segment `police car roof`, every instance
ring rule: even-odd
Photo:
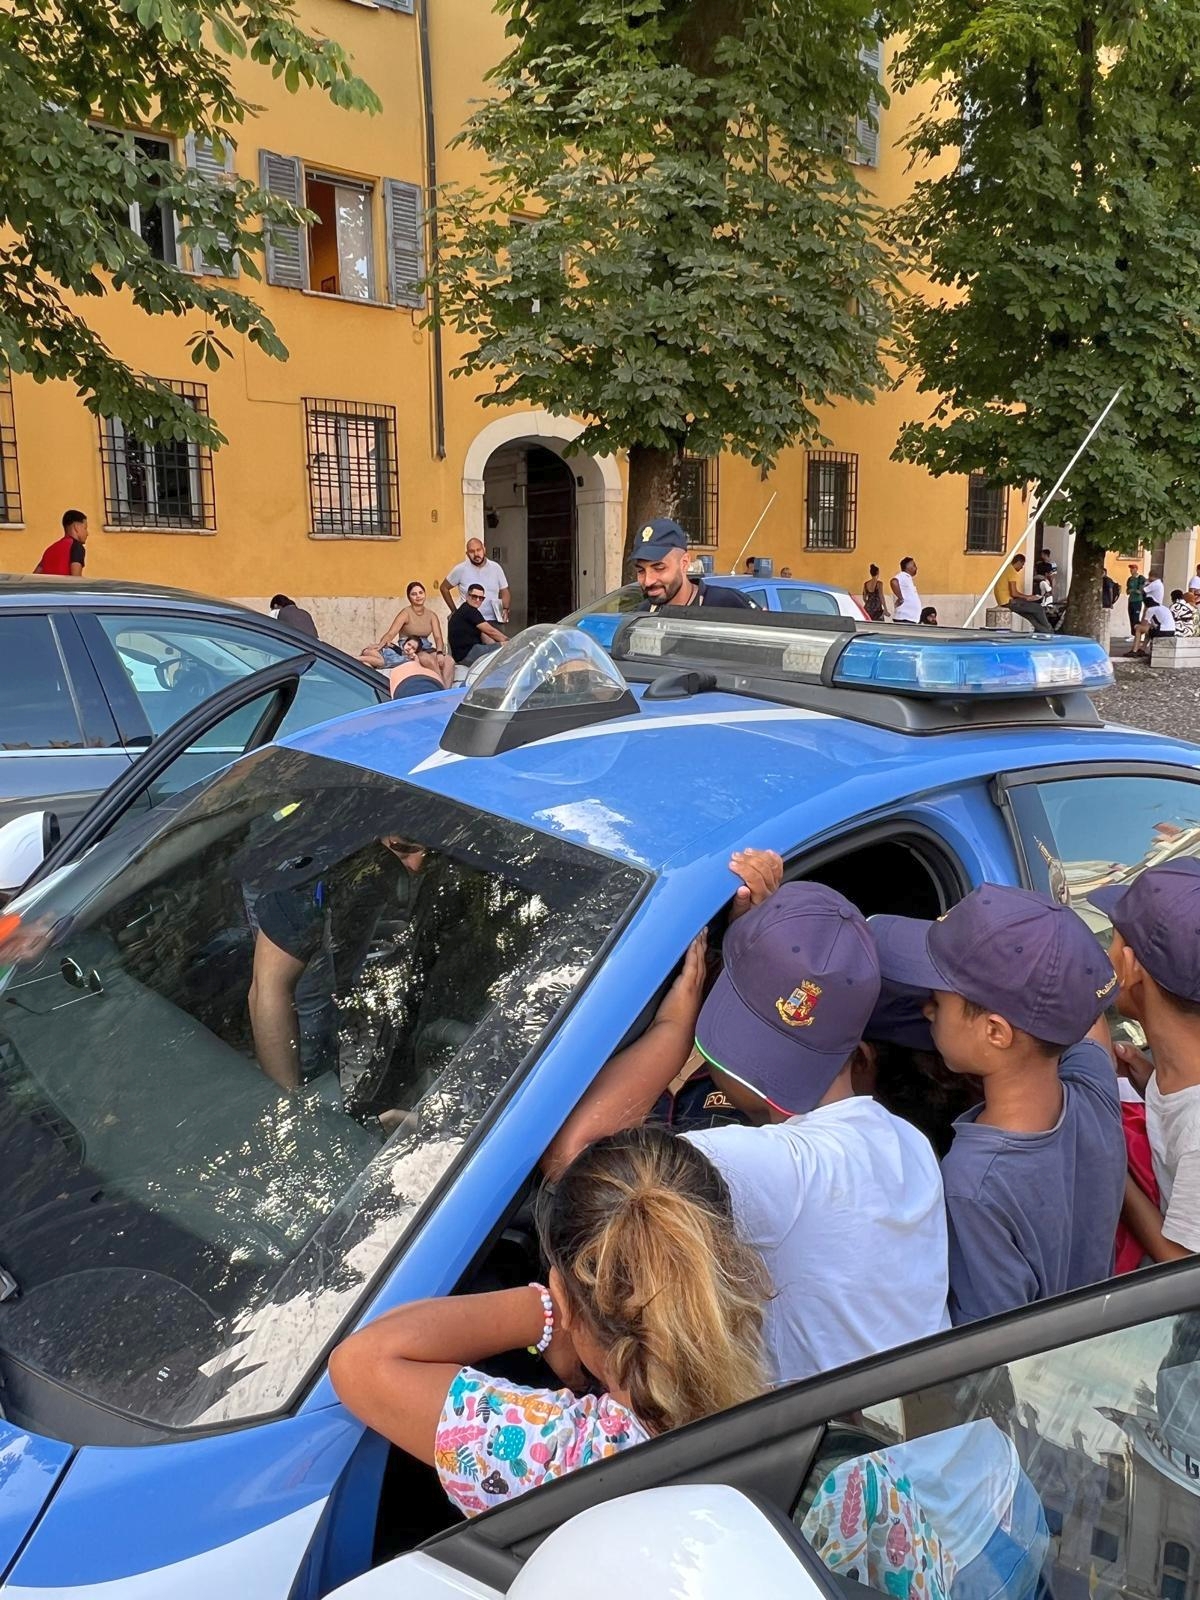
[[[840,585],[775,575],[765,577],[742,574],[700,574],[706,584],[718,584],[723,587],[760,590],[765,587],[808,590],[832,593],[849,594],[848,590]]]
[[[921,737],[739,694],[711,693],[684,702],[647,700],[635,684],[639,714],[565,732],[484,759],[459,756],[441,749],[439,740],[461,696],[447,693],[385,705],[305,730],[284,741],[290,747],[387,775],[655,870],[747,844],[786,849],[850,820],[923,794],[989,779],[998,772],[1050,764],[1160,760],[1184,767],[1200,767],[1200,747],[1120,727],[1004,727],[929,734]]]

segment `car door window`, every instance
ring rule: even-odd
[[[750,601],[753,606],[763,610],[769,609],[768,597],[765,589],[751,589],[747,588],[742,591],[746,599]]]
[[[1200,1313],[1188,1312],[1051,1350],[944,1385],[904,1395],[833,1420],[793,1516],[826,1564],[884,1593],[928,1600],[933,1588],[919,1568],[923,1551],[932,1573],[951,1580],[954,1600],[1032,1600],[1036,1594],[1068,1600],[1125,1595],[1180,1600],[1193,1596],[1200,1553]]]
[[[777,591],[781,609],[785,612],[830,615],[836,615],[838,611],[837,603],[833,596],[823,591],[803,589],[781,589]]]
[[[275,746],[255,754],[183,801],[133,847],[119,828],[17,904],[29,934],[0,973],[0,1259],[21,1291],[0,1300],[0,1354],[40,1371],[58,1430],[80,1398],[165,1429],[242,1420],[289,1405],[484,1116],[573,995],[641,889],[644,876],[605,856],[368,771]]]
[[[1101,774],[1024,782],[1009,780],[1007,796],[1032,885],[1075,908],[1105,942],[1111,931],[1108,918],[1091,903],[1091,892],[1108,884],[1132,882],[1145,868],[1179,855],[1192,855],[1200,851],[1200,783],[1151,774]]]
[[[52,623],[47,616],[9,615],[0,618],[0,659],[8,668],[0,674],[0,750],[19,751],[83,748],[84,743],[77,710]]]
[[[307,642],[299,637],[287,641],[249,627],[198,618],[108,614],[98,619],[156,737],[186,714],[239,679],[305,651]],[[304,678],[292,707],[280,730],[280,736],[348,712],[378,703],[382,692],[365,679],[320,659]],[[254,726],[253,712],[246,707],[242,723],[236,720],[206,734],[196,747],[220,754],[237,754]]]

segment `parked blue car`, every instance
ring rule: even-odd
[[[789,876],[830,882],[868,911],[936,916],[981,881],[1027,884],[1071,900],[1100,935],[1108,926],[1088,895],[1200,840],[1200,747],[1102,723],[1087,692],[1112,682],[1107,655],[1089,642],[934,631],[920,639],[842,620],[717,611],[627,618],[608,655],[579,630],[531,628],[494,657],[469,690],[388,703],[275,738],[311,663],[282,662],[229,687],[157,741],[48,857],[0,922],[0,1582],[19,1600],[310,1600],[439,1534],[424,1554],[403,1556],[388,1591],[397,1598],[502,1595],[547,1532],[592,1500],[672,1481],[736,1483],[799,1522],[803,1485],[911,1421],[919,1432],[984,1415],[1007,1427],[1007,1393],[1028,1472],[1049,1461],[1062,1503],[1054,1535],[1071,1593],[1088,1593],[1089,1516],[1120,1510],[1123,1407],[1147,1460],[1177,1448],[1150,1413],[1173,1317],[1200,1303],[1200,1262],[1184,1263],[988,1322],[796,1387],[634,1450],[460,1527],[428,1469],[391,1450],[339,1406],[326,1373],[329,1350],[352,1327],[412,1298],[529,1282],[541,1272],[529,1214],[540,1155],[609,1054],[644,1028],[698,928],[719,939],[738,846],[779,850]],[[306,930],[312,957],[294,998],[299,1054],[281,1074],[249,999],[259,927],[281,917]],[[246,753],[192,789],[172,775],[201,739],[223,744],[229,727]],[[1188,1498],[1188,1466],[1167,1464],[1170,1492]],[[889,1263],[863,1261],[887,1294]],[[928,1388],[927,1408],[899,1398]]]
[[[866,620],[866,614],[859,602],[846,590],[836,586],[794,579],[712,575],[704,578],[705,585],[734,589],[742,593],[757,609],[788,614],[839,615],[856,620]],[[564,626],[578,626],[607,648],[612,642],[622,619],[642,605],[643,593],[637,584],[629,584],[612,591],[564,619]]]

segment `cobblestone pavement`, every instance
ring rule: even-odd
[[[1155,671],[1143,662],[1113,657],[1116,687],[1096,697],[1096,703],[1101,715],[1110,721],[1123,723],[1159,733],[1200,742],[1200,672]]]

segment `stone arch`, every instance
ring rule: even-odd
[[[624,488],[620,467],[614,456],[593,456],[580,453],[566,454],[564,449],[585,431],[579,422],[541,411],[507,412],[481,428],[465,453],[462,484],[464,542],[474,537],[489,544],[485,520],[485,473],[489,459],[505,446],[538,445],[562,457],[576,480],[578,589],[579,604],[585,604],[620,583],[624,535],[623,518]]]

